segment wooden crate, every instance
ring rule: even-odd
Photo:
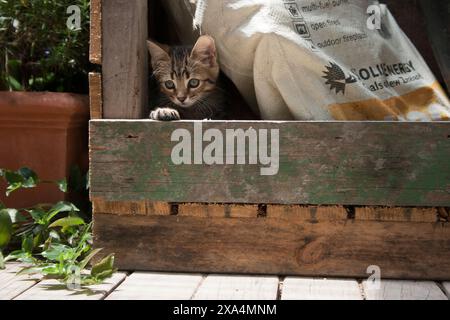
[[[103,254],[115,252],[118,266],[123,269],[163,271],[247,273],[316,276],[340,276],[367,277],[368,266],[379,265],[383,278],[450,279],[450,227],[448,220],[450,201],[450,123],[332,122],[209,121],[205,122],[185,121],[165,123],[141,119],[147,106],[148,59],[145,44],[147,32],[147,1],[92,0],[91,62],[101,65],[102,73],[91,73],[91,111],[93,119],[90,124],[90,165],[91,197],[94,209],[94,246],[104,248]],[[184,129],[192,135],[200,123],[203,130],[214,127],[224,134],[227,129],[279,129],[279,173],[273,176],[262,176],[258,165],[174,165],[171,159],[171,150],[176,143],[170,140],[175,129]]]

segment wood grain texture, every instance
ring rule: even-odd
[[[90,109],[90,119],[101,119],[103,118],[102,83],[102,77],[100,73],[91,72],[89,75],[89,87]]]
[[[450,263],[450,224],[444,223],[429,223],[358,221],[351,220],[318,222],[262,218],[211,218],[176,216],[121,216],[95,213],[94,218],[94,242],[96,247],[104,248],[102,254],[115,253],[118,267],[127,270],[136,270],[193,272],[274,274],[281,275],[367,277],[366,270],[369,265],[379,265],[385,278],[412,279],[440,279],[445,280],[450,278],[450,269],[439,267]]]
[[[102,300],[109,294],[126,278],[126,274],[122,272],[116,272],[111,278],[107,279],[101,284],[85,287],[75,290],[69,290],[66,285],[54,279],[43,280],[36,285],[32,287],[15,298],[14,300]]]
[[[90,35],[89,58],[91,63],[101,65],[102,61],[102,4],[102,0],[90,0]]]
[[[450,214],[450,208],[445,208],[439,207],[441,208],[437,208],[439,221],[442,222],[449,222]]]
[[[237,205],[225,204],[210,204],[192,203],[187,204],[178,204],[178,216],[188,216],[210,218],[256,218],[258,215],[258,205],[243,205],[235,204]]]
[[[106,300],[187,300],[191,299],[202,280],[202,276],[194,274],[187,275],[187,274],[150,273],[134,272],[110,295],[108,296]]]
[[[331,279],[309,278],[303,278],[287,277],[283,282],[281,298],[283,300],[362,300],[363,298],[357,281],[352,279]]]
[[[365,294],[367,300],[447,300],[447,298],[435,282],[429,281],[412,281],[382,280],[378,289],[376,288],[366,281],[363,282],[363,286]]]
[[[23,265],[16,263],[6,263],[6,269],[0,271],[0,300],[11,300],[25,291],[36,285],[42,277],[35,275],[16,275],[22,269]]]
[[[109,200],[145,200],[175,202],[247,203],[333,205],[422,206],[440,206],[445,207],[450,205],[450,167],[447,162],[450,157],[450,123],[302,122],[203,122],[203,131],[213,127],[224,133],[226,129],[280,129],[280,166],[278,174],[273,176],[261,176],[259,165],[173,165],[171,158],[172,148],[179,142],[171,142],[171,134],[177,129],[185,129],[192,133],[194,124],[188,121],[176,122],[94,120],[90,123],[91,195]]]
[[[356,207],[355,210],[355,219],[360,220],[387,221],[394,221],[417,222],[438,222],[438,210],[435,208],[398,208],[388,207]]]
[[[102,3],[102,59],[103,87],[103,115],[105,119],[141,119],[148,104],[148,76],[148,55],[146,42],[147,38],[147,0],[136,0],[132,1],[122,0],[109,0]]]
[[[343,206],[311,206],[289,205],[267,205],[267,218],[282,219],[292,221],[292,220],[307,221],[315,222],[322,221],[343,220],[347,220],[348,216],[348,212],[346,210]]]
[[[193,298],[195,300],[276,300],[277,298],[279,280],[278,277],[246,276],[218,275],[208,275],[198,288]]]
[[[171,204],[163,202],[139,201],[106,201],[100,198],[93,198],[91,200],[93,204],[93,208],[94,212],[99,213],[104,213],[120,215],[171,215]]]

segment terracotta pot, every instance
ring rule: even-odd
[[[76,165],[83,169],[87,169],[88,163],[88,136],[89,102],[88,96],[64,93],[0,92],[0,168],[16,170],[22,167],[29,167],[37,173],[41,180],[58,180],[68,176],[71,166]],[[0,200],[9,207],[22,208],[42,203],[52,203],[62,200],[67,200],[67,196],[58,190],[57,186],[44,184],[35,189],[21,190],[5,197],[5,184],[2,180],[0,184]]]

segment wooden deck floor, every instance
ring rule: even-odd
[[[364,281],[353,279],[329,279],[267,276],[184,274],[130,272],[119,272],[103,284],[76,291],[71,291],[55,280],[43,280],[38,277],[18,276],[16,274],[20,267],[18,264],[8,264],[6,269],[0,271],[0,300],[82,300],[86,299],[95,300],[120,300],[124,299],[149,300],[273,300],[286,300],[335,299],[356,300],[446,300],[450,298],[450,282],[386,280],[382,281],[379,289],[373,289]]]

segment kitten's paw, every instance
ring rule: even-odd
[[[180,116],[178,111],[174,109],[168,108],[159,108],[150,112],[149,118],[154,120],[167,121],[180,120]]]

